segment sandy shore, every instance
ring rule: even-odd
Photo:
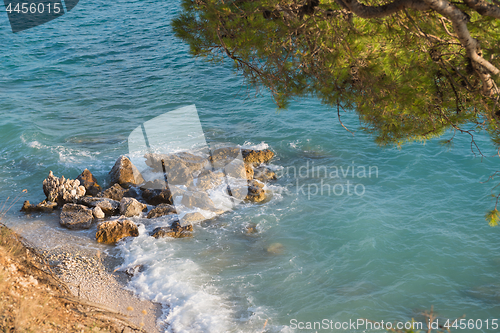
[[[127,278],[127,274],[123,272],[110,272],[106,266],[115,266],[105,261],[108,259],[99,253],[94,253],[77,248],[73,248],[69,246],[65,246],[54,250],[44,250],[42,253],[52,267],[53,272],[64,282],[68,285],[73,295],[93,303],[101,304],[111,308],[127,316],[130,321],[150,333],[161,333],[161,328],[156,325],[157,319],[162,313],[162,308],[160,304],[146,300],[142,300],[135,296],[131,291],[124,289]],[[114,261],[110,257],[108,260]]]
[[[128,317],[129,321],[144,329],[147,333],[158,333],[166,331],[157,325],[157,320],[162,314],[162,305],[146,300],[142,300],[125,288],[130,276],[124,272],[113,272],[114,268],[121,264],[119,260],[111,256],[107,256],[103,251],[107,247],[95,242],[95,230],[90,230],[86,233],[77,233],[70,231],[63,231],[57,228],[57,220],[52,216],[42,220],[35,218],[27,218],[25,224],[17,225],[11,229],[23,236],[30,246],[36,248],[38,253],[42,254],[51,268],[52,272],[56,274],[60,280],[67,284],[73,295],[89,302],[101,304],[115,310]]]

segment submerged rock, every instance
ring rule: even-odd
[[[108,216],[114,215],[118,213],[120,202],[117,201],[112,199],[106,198],[83,197],[78,200],[78,203],[92,208],[98,207]]]
[[[60,217],[60,224],[65,227],[71,229],[86,229],[90,228],[93,220],[93,214],[91,209],[82,205],[68,203],[63,206],[62,211]]]
[[[27,199],[23,204],[21,211],[26,213],[39,212],[51,212],[55,209],[57,208],[57,203],[45,200],[36,205],[31,205],[29,201]]]
[[[86,195],[95,196],[101,191],[101,187],[97,182],[97,180],[88,169],[86,169],[75,179],[79,180],[81,185],[85,187],[86,191]]]
[[[75,203],[77,199],[85,195],[86,191],[85,187],[80,185],[80,181],[78,180],[65,179],[64,176],[60,178],[54,176],[51,170],[48,177],[43,181],[43,191],[47,198],[47,201],[56,202],[60,207],[66,203]]]
[[[267,247],[266,251],[269,253],[274,254],[281,254],[284,252],[284,248],[283,244],[279,243],[274,243]]]
[[[149,212],[147,216],[148,219],[172,214],[176,214],[177,212],[174,206],[173,206],[169,204],[160,204]]]
[[[252,166],[257,166],[263,163],[267,163],[274,157],[274,153],[270,150],[268,149],[262,150],[242,149],[242,154],[244,162],[247,163],[254,165]]]
[[[143,184],[144,180],[138,169],[136,168],[128,158],[122,155],[118,159],[113,167],[109,173],[111,178],[111,184],[118,184],[123,187],[127,188],[133,185]]]
[[[148,206],[142,203],[133,198],[123,198],[120,202],[120,214],[126,217],[139,216],[143,210],[144,211],[147,207]]]
[[[190,224],[183,227],[177,222],[175,222],[169,227],[160,227],[156,228],[152,231],[151,236],[157,238],[169,237],[178,238],[190,237],[192,236],[193,226]]]
[[[136,224],[129,220],[120,219],[118,220],[107,221],[98,225],[98,229],[96,233],[96,238],[97,242],[107,244],[114,244],[120,240],[126,237],[135,237],[139,236],[138,228]]]

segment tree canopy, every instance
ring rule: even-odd
[[[442,135],[447,129],[470,134],[474,145],[473,131],[487,130],[496,146],[500,149],[500,92],[498,86],[500,70],[500,0],[395,0],[391,2],[380,0],[244,0],[183,0],[183,10],[173,22],[174,33],[189,44],[191,53],[217,62],[229,57],[251,86],[267,88],[272,94],[279,108],[286,107],[288,102],[295,97],[314,96],[333,108],[336,113],[346,110],[354,110],[359,116],[363,129],[374,135],[375,141],[381,145],[400,145],[408,141],[425,140]]]

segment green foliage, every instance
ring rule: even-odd
[[[500,220],[500,212],[495,208],[496,209],[487,212],[485,216],[486,221],[490,224],[489,225],[493,227],[498,225],[498,223]]]
[[[358,113],[363,129],[374,135],[376,143],[383,145],[425,140],[442,135],[449,128],[474,123],[489,131],[494,142],[500,145],[499,128],[496,113],[496,98],[487,98],[481,94],[481,82],[471,69],[470,61],[458,40],[446,33],[454,28],[433,11],[422,12],[411,10],[401,11],[385,18],[366,19],[355,16],[343,9],[334,0],[323,0],[312,11],[304,12],[304,6],[312,2],[299,3],[294,0],[183,0],[183,12],[172,22],[175,33],[189,44],[192,54],[218,62],[229,56],[251,86],[269,88],[279,108],[284,108],[293,97],[314,96],[335,109],[354,110]],[[500,50],[500,21],[479,15],[462,5],[471,17],[469,29],[480,42],[484,57],[496,65],[500,64],[496,56]],[[381,0],[364,2],[368,5],[384,4]]]

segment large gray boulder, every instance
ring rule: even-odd
[[[93,214],[91,209],[82,205],[68,203],[63,206],[62,211],[60,217],[60,224],[65,227],[69,229],[86,229],[90,228],[93,220]]]

